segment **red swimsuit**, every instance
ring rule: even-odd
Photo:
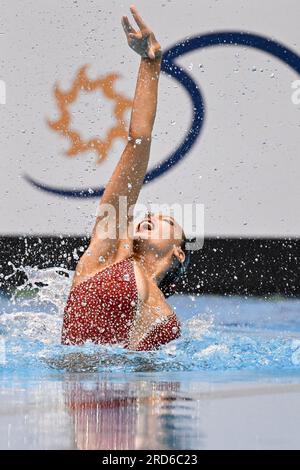
[[[95,343],[106,344],[122,343],[123,347],[128,347],[129,334],[134,322],[138,307],[138,295],[133,262],[133,258],[128,258],[109,266],[71,289],[64,312],[62,335],[62,344],[74,344],[79,345],[89,340]],[[172,314],[153,324],[150,329],[141,339],[135,350],[149,350],[156,349],[161,345],[167,343],[180,336],[180,324],[174,312]]]

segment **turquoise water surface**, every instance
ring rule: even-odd
[[[222,371],[250,370],[287,372],[300,373],[300,299],[213,296],[173,296],[169,300],[182,323],[182,337],[162,347],[159,351],[147,352],[131,352],[119,346],[101,346],[89,344],[80,347],[60,345],[60,338],[63,308],[69,288],[69,279],[54,269],[44,270],[32,270],[28,273],[31,280],[31,290],[27,285],[22,287],[11,297],[0,297],[1,368],[3,374],[42,374],[91,371],[128,372],[197,371]]]
[[[28,268],[27,274],[30,281],[16,290],[10,297],[1,295],[0,303],[0,449],[243,449],[300,448],[300,303],[300,299],[215,296],[177,296],[169,299],[182,323],[182,337],[152,352],[136,352],[125,350],[119,346],[98,346],[90,343],[80,347],[59,345],[63,311],[71,280],[56,269],[38,270]]]

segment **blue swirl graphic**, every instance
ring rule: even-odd
[[[162,62],[161,70],[176,80],[184,87],[190,98],[193,111],[193,115],[190,127],[188,131],[175,151],[149,171],[146,175],[144,180],[144,184],[153,181],[164,174],[177,164],[184,158],[195,143],[201,131],[204,122],[205,114],[205,109],[204,100],[198,86],[187,72],[175,64],[175,59],[197,49],[201,49],[214,46],[235,45],[247,46],[263,51],[280,60],[290,67],[300,75],[300,56],[284,45],[262,36],[244,32],[236,32],[223,31],[202,35],[198,35],[179,42],[164,52]],[[104,191],[105,187],[75,189],[65,189],[48,186],[34,179],[25,173],[24,177],[29,183],[39,189],[59,196],[75,198],[82,198],[101,197]]]

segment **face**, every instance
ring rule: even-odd
[[[175,220],[173,217],[159,213],[153,214],[149,213],[135,226],[134,235],[134,239],[140,247],[141,247],[145,250],[154,250],[158,255],[163,255],[171,251],[175,246],[180,247],[183,237],[183,231],[180,225]]]

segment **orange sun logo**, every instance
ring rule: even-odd
[[[54,88],[54,94],[60,114],[58,120],[54,121],[47,120],[49,127],[69,139],[70,143],[70,148],[64,153],[69,156],[73,156],[85,151],[90,150],[94,151],[97,156],[97,164],[106,158],[114,139],[121,138],[127,139],[128,132],[125,127],[124,114],[126,110],[132,107],[132,101],[114,90],[114,81],[121,76],[115,73],[109,74],[105,77],[91,80],[86,76],[86,71],[87,65],[80,68],[69,91],[63,92],[56,84]],[[85,141],[83,141],[79,133],[71,128],[71,115],[68,109],[69,106],[76,101],[78,94],[82,91],[89,92],[93,92],[98,89],[101,89],[105,97],[115,101],[114,110],[114,116],[117,122],[115,126],[109,129],[103,141],[98,136]]]

